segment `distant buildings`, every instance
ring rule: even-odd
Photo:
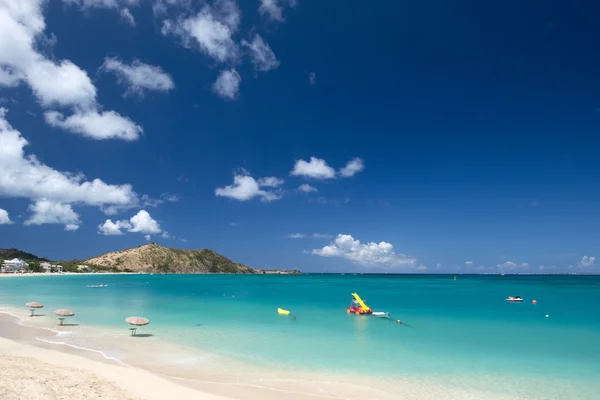
[[[78,265],[77,267],[77,271],[80,272],[86,272],[90,270],[89,266],[85,265]]]
[[[4,260],[1,267],[0,268],[1,272],[6,273],[11,273],[24,272],[28,266],[28,263],[20,259],[16,258],[15,258],[11,260]]]

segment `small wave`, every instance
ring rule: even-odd
[[[108,360],[114,361],[124,366],[128,367],[132,367],[132,366],[124,362],[116,357],[110,356],[100,350],[72,344],[62,341],[54,341],[44,338],[36,338],[36,340],[46,343],[52,344],[63,345],[80,350],[82,350],[100,354],[104,358]]]

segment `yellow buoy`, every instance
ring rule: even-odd
[[[279,315],[289,315],[290,313],[290,311],[279,308],[278,307],[278,311],[277,309]]]

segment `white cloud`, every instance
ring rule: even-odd
[[[133,94],[143,95],[148,90],[160,91],[167,92],[175,87],[172,77],[159,66],[155,66],[143,63],[136,59],[130,64],[125,64],[118,59],[107,57],[103,63],[102,70],[115,73],[120,83],[128,87],[126,94],[132,93]]]
[[[260,35],[256,34],[253,39],[252,42],[242,41],[242,45],[249,49],[253,65],[255,70],[264,72],[278,68],[280,64],[270,46],[264,41]]]
[[[466,261],[465,264],[467,267],[471,267],[473,265],[473,261]]]
[[[310,161],[296,160],[294,168],[290,174],[293,176],[302,176],[310,178],[319,179],[331,179],[335,178],[335,170],[327,164],[325,160],[316,158],[311,156]]]
[[[393,245],[386,242],[377,243],[373,242],[362,244],[359,240],[355,240],[351,235],[339,234],[331,244],[320,249],[315,249],[310,253],[323,257],[339,257],[347,259],[364,266],[377,266],[400,267],[408,268],[417,267],[417,259],[412,257],[397,253],[393,249]]]
[[[276,177],[267,177],[263,178],[258,179],[258,185],[264,187],[277,187],[281,186],[284,182],[284,180]]]
[[[299,191],[306,193],[317,192],[318,190],[318,189],[308,184],[302,184],[296,189]]]
[[[261,189],[262,186],[269,187],[268,185],[261,185],[262,179],[256,180],[251,176],[244,172],[240,174],[234,174],[234,184],[215,189],[215,195],[218,196],[226,197],[241,201],[246,201],[259,196],[263,202],[268,202],[281,199],[282,194],[278,191],[269,191]]]
[[[317,80],[317,78],[316,73],[312,72],[310,72],[309,75],[309,81],[310,85],[315,85]]]
[[[512,270],[519,268],[526,268],[530,265],[526,262],[518,263],[512,261],[508,261],[502,264],[498,264],[496,267],[501,270],[507,269]]]
[[[197,15],[182,19],[164,21],[162,29],[163,35],[171,34],[180,37],[184,46],[189,47],[197,45],[200,51],[219,62],[233,61],[238,58],[239,49],[232,36],[236,31],[239,25],[240,19],[240,11],[236,3],[230,0],[222,0],[216,2],[213,6],[205,5]]]
[[[316,238],[325,238],[325,239],[329,238],[333,238],[333,235],[327,234],[317,233],[313,233],[311,236],[311,237]]]
[[[320,233],[314,233],[309,235],[301,233],[294,233],[287,236],[287,237],[291,239],[312,238],[329,239],[333,238],[333,235]]]
[[[131,232],[136,232],[148,234],[157,234],[161,232],[158,222],[153,219],[148,212],[144,210],[140,210],[137,214],[130,219],[130,221],[132,228],[127,230]]]
[[[351,177],[355,175],[357,173],[363,170],[364,170],[364,163],[362,159],[357,157],[348,162],[345,167],[341,168],[339,172],[342,177]]]
[[[168,232],[166,231],[164,231],[161,236],[161,238],[166,239],[168,239],[170,236]]]
[[[136,6],[139,4],[139,0],[64,0],[62,1],[68,4],[76,5],[83,9],[96,8],[117,8],[120,6]]]
[[[225,70],[221,71],[221,72],[212,86],[213,91],[222,98],[233,100],[237,98],[239,93],[239,87],[242,79],[238,72],[234,69],[229,70]]]
[[[73,224],[69,224],[65,225],[65,230],[68,231],[75,231],[79,229],[79,225]]]
[[[138,139],[143,129],[128,118],[124,117],[113,111],[98,112],[94,110],[93,111],[77,112],[65,118],[63,114],[56,111],[48,111],[44,114],[45,120],[49,125],[63,129],[82,136],[98,140],[115,139],[120,139],[128,141],[133,141]]]
[[[8,224],[12,224],[13,222],[10,220],[9,215],[7,211],[3,209],[0,209],[0,225]]]
[[[68,106],[73,105],[87,109],[94,105],[96,96],[96,89],[86,72],[82,70],[70,61],[64,60],[56,64],[48,60],[38,60],[27,69],[26,75],[29,85],[44,107],[58,106]]]
[[[107,219],[104,223],[98,226],[98,233],[106,236],[121,235],[124,233],[120,229],[130,229],[131,225],[128,221],[122,220],[124,221],[117,221],[113,223],[111,219]]]
[[[157,221],[152,218],[148,212],[144,210],[140,210],[139,212],[128,220],[122,220],[113,222],[112,220],[108,219],[102,224],[98,226],[98,233],[107,236],[124,234],[123,233],[122,229],[132,232],[143,233],[148,235],[161,233],[161,228]]]
[[[148,234],[144,236],[146,241],[150,241],[151,239],[151,235]]]
[[[296,0],[260,0],[260,5],[258,10],[261,15],[266,18],[274,22],[284,22],[283,12],[284,4],[294,8],[296,4]]]
[[[29,206],[29,210],[33,212],[33,215],[25,221],[25,225],[58,224],[62,224],[70,228],[66,230],[73,230],[77,229],[81,223],[78,214],[74,212],[70,204],[64,204],[57,201],[52,201],[44,198],[36,201],[31,205]],[[76,227],[75,229],[71,228]]]
[[[119,12],[121,19],[128,23],[130,25],[135,27],[136,25],[135,19],[128,8],[124,8],[119,11]]]
[[[42,11],[47,2],[40,0],[1,0],[0,5],[0,84],[13,86],[21,82],[26,83],[43,107],[48,108],[59,106],[64,107],[71,107],[78,114],[98,113],[99,106],[96,101],[97,90],[87,73],[69,60],[59,60],[55,61],[38,52],[38,48],[42,48],[52,42],[44,36],[45,23]],[[105,137],[122,138],[121,134],[110,134]],[[97,135],[89,134],[94,139]]]
[[[44,164],[33,155],[25,155],[24,148],[28,143],[17,130],[13,129],[6,119],[6,109],[0,107],[0,196],[19,198],[28,198],[36,201],[44,198],[50,201],[66,204],[74,204],[94,206],[105,208],[122,209],[131,208],[139,201],[130,184],[116,185],[107,184],[99,179],[86,181],[84,175],[58,171]]]
[[[151,207],[157,207],[167,202],[176,202],[180,200],[180,197],[176,194],[164,192],[159,196],[161,197],[157,199],[153,198],[146,194],[142,195],[140,199],[142,207],[150,206]]]
[[[591,256],[590,257],[586,256],[583,256],[581,260],[577,265],[581,267],[590,267],[595,266],[595,257]]]

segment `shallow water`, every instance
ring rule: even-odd
[[[153,347],[153,361],[149,357],[143,362],[150,365],[158,360],[183,370],[211,364],[211,357],[223,357],[270,370],[352,376],[368,379],[427,381],[472,390],[479,390],[531,399],[595,399],[600,386],[600,308],[600,277],[564,276],[457,276],[405,275],[313,275],[291,276],[179,275],[101,275],[67,276],[47,276],[0,279],[0,303],[20,307],[30,300],[45,303],[44,313],[49,314],[56,308],[71,308],[76,312],[74,334],[63,333],[59,341],[84,347],[91,341],[109,356],[124,359],[127,355],[115,343],[129,333],[123,319],[132,315],[146,316],[152,324],[139,330],[155,343],[177,343],[200,351],[179,352]],[[351,292],[358,292],[374,310],[391,312],[393,320],[346,314]],[[526,300],[521,305],[504,302],[507,295],[520,295]],[[297,318],[278,316],[277,307],[289,309]],[[102,283],[109,287],[92,289],[85,285]],[[224,365],[211,371],[217,374]]]

